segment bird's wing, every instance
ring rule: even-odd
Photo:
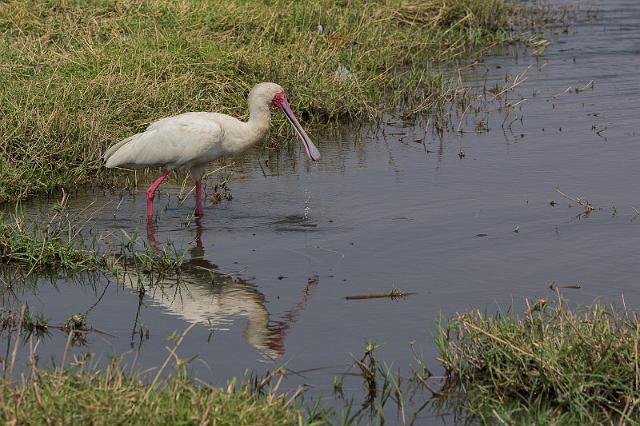
[[[205,163],[214,159],[221,154],[221,143],[224,135],[224,131],[220,123],[207,113],[188,113],[156,121],[149,126],[146,131],[133,136],[122,141],[110,148],[105,154],[106,168],[119,167],[138,168],[154,166],[166,166],[171,169],[175,169],[196,161],[201,163]]]

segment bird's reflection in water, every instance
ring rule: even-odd
[[[286,352],[284,342],[287,331],[297,319],[311,298],[313,290],[319,281],[317,276],[311,276],[301,291],[300,300],[290,309],[273,319],[266,307],[265,297],[255,285],[240,278],[219,272],[216,266],[206,259],[202,242],[203,227],[199,219],[195,219],[196,234],[193,248],[189,249],[190,259],[183,264],[179,277],[160,278],[143,284],[148,288],[146,293],[154,302],[190,323],[197,323],[210,327],[214,330],[222,330],[227,328],[239,317],[245,317],[247,322],[243,335],[246,341],[266,358],[273,359],[280,357]],[[154,249],[159,250],[159,244],[155,236],[154,224],[150,219],[147,223],[147,240]],[[140,287],[140,275],[129,275],[124,281],[135,289]]]

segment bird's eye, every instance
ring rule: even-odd
[[[279,92],[275,94],[272,100],[272,104],[275,106],[280,107],[285,99],[286,99],[284,92]]]

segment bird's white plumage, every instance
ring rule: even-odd
[[[170,170],[211,161],[224,153],[222,142],[225,134],[219,119],[220,114],[203,112],[191,112],[175,116],[161,119],[149,125],[145,131],[129,138],[114,146],[114,150],[105,152],[106,168],[118,167],[137,168],[156,166],[165,166]]]

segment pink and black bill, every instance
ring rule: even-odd
[[[321,157],[320,152],[310,139],[296,118],[291,108],[286,99],[284,92],[278,92],[272,100],[273,105],[280,108],[283,112],[288,120],[294,128],[303,143],[308,158],[313,161],[318,161]]]

